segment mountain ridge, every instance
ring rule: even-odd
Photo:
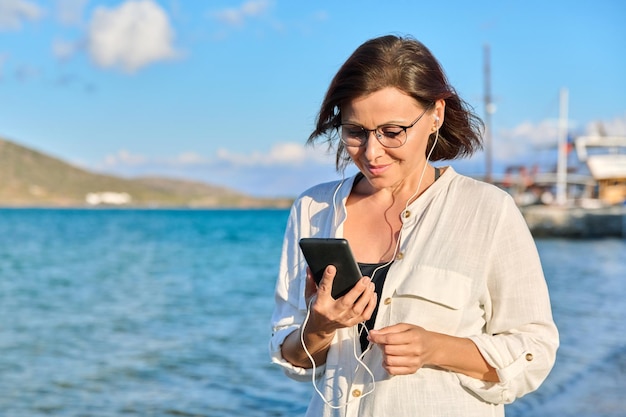
[[[128,207],[146,207],[163,208],[172,207],[207,208],[221,208],[288,207],[293,200],[285,198],[262,198],[250,196],[227,188],[198,181],[161,177],[147,177],[127,178],[106,174],[96,173],[70,164],[60,159],[0,137],[0,207],[90,207],[97,205]]]

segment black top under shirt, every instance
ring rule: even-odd
[[[376,306],[370,319],[365,322],[365,326],[369,330],[373,329],[380,301],[380,294],[382,294],[383,285],[392,262],[386,263],[377,263],[373,264],[363,263],[358,263],[359,268],[362,276],[369,276],[375,285],[375,291],[378,296]],[[369,343],[367,339],[367,332],[361,329],[360,336],[361,352],[365,351]],[[375,273],[372,277],[372,275],[377,268],[380,268]]]
[[[394,262],[382,263],[376,263],[372,264],[359,262],[358,265],[362,276],[369,276],[375,285],[375,291],[378,296],[376,306],[370,319],[365,322],[365,326],[369,330],[373,329],[380,302],[380,298],[385,280],[391,265]],[[360,336],[361,352],[365,351],[369,343],[367,339],[367,334],[364,330],[360,332]],[[435,181],[441,176],[441,169],[435,166]],[[355,180],[354,185],[364,177],[360,172]],[[375,272],[374,276],[371,275]]]

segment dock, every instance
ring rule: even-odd
[[[588,238],[613,237],[626,238],[626,205],[619,205],[595,208],[542,205],[533,205],[520,208],[532,234],[536,237]]]

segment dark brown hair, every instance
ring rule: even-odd
[[[433,107],[437,100],[444,99],[446,104],[444,121],[440,128],[438,141],[430,159],[434,161],[441,160],[449,160],[471,155],[477,150],[482,148],[481,133],[483,122],[458,95],[450,84],[439,62],[423,44],[413,38],[389,35],[372,39],[359,46],[341,67],[331,82],[318,115],[315,129],[306,143],[313,144],[321,137],[325,137],[326,141],[336,146],[336,168],[341,171],[348,164],[350,160],[341,141],[337,138],[337,128],[341,122],[341,107],[355,99],[366,96],[387,87],[394,87],[411,96],[425,108]],[[434,132],[429,138],[427,149],[431,149],[435,136]]]

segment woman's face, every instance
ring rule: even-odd
[[[375,133],[370,132],[365,145],[361,147],[346,146],[347,152],[355,164],[375,190],[389,188],[394,190],[401,185],[415,188],[419,181],[426,159],[426,148],[429,135],[435,131],[435,115],[440,117],[439,125],[443,122],[443,101],[438,101],[433,109],[428,109],[418,122],[406,131],[406,142],[402,146],[395,148],[385,148],[376,138]],[[391,124],[403,126],[410,126],[425,109],[414,99],[398,89],[389,87],[354,100],[342,108],[342,124],[349,123],[361,126],[365,129],[374,129],[379,126]]]

